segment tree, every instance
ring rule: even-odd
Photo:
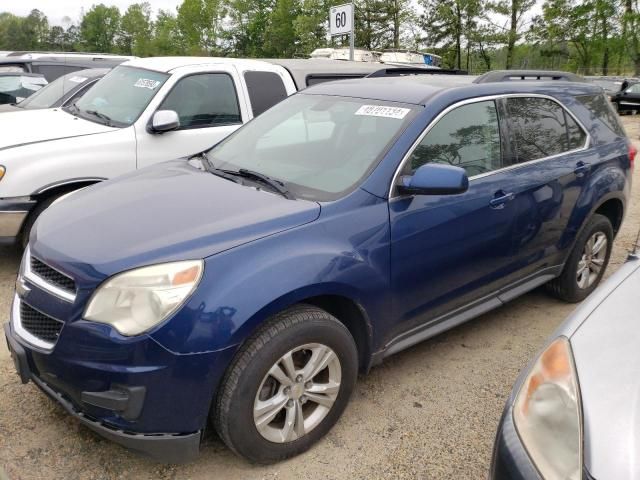
[[[230,49],[235,55],[253,57],[258,57],[265,56],[265,52],[266,32],[271,12],[275,5],[274,0],[231,0],[229,7],[230,27],[227,31],[225,36],[228,40],[230,44]]]
[[[160,10],[155,21],[155,29],[151,47],[152,53],[156,55],[180,55],[184,54],[180,34],[177,23],[177,17],[170,12],[165,10]]]
[[[186,47],[187,53],[192,54],[210,54],[215,53],[218,49],[218,42],[221,32],[221,25],[226,13],[226,2],[222,0],[184,0],[178,8],[177,24],[178,28]]]
[[[153,29],[153,25],[151,21],[151,7],[149,3],[146,2],[130,5],[121,19],[121,26],[119,42],[123,52],[131,55],[148,56],[151,51],[151,44]]]
[[[444,44],[445,54],[449,63],[458,68],[462,68],[462,44],[466,39],[467,47],[467,58],[469,58],[471,45],[477,37],[474,33],[477,27],[477,19],[480,15],[481,6],[478,0],[421,0],[425,12],[421,19],[423,27],[427,34],[426,39],[432,44]]]
[[[101,52],[110,52],[114,50],[118,33],[120,28],[120,13],[118,7],[108,7],[103,4],[99,4],[92,7],[83,17],[80,26],[80,40],[84,49],[88,51]]]
[[[294,25],[299,13],[299,6],[297,0],[276,0],[275,6],[269,17],[265,34],[266,36],[265,50],[268,56],[277,57],[292,57],[296,50],[297,39]]]
[[[506,32],[507,55],[505,68],[508,69],[512,68],[514,48],[516,43],[520,38],[522,34],[523,18],[525,14],[529,12],[536,2],[536,0],[499,0],[496,2],[490,2],[488,5],[490,10],[500,15],[508,17],[508,28]]]

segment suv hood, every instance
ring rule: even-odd
[[[184,160],[161,164],[79,191],[47,209],[36,223],[31,239],[31,251],[50,265],[74,276],[80,285],[90,285],[116,273],[140,266],[169,261],[203,258],[246,243],[313,221],[320,215],[319,203],[302,200],[289,200],[277,194],[234,183],[192,166]]]
[[[103,125],[79,118],[59,109],[26,110],[18,109],[21,111],[7,112],[0,116],[0,129],[3,133],[0,137],[0,150],[30,144],[66,138],[103,133],[115,130],[114,128]]]
[[[575,331],[563,332],[570,338],[576,365],[582,401],[584,432],[585,465],[593,478],[640,479],[640,386],[640,326],[637,315],[637,293],[640,288],[640,259],[629,261],[592,295],[596,298],[585,301],[593,308],[589,313],[583,306],[575,313],[585,321],[579,324],[572,322]]]

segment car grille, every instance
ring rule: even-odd
[[[61,273],[45,264],[31,255],[30,262],[30,268],[33,273],[45,281],[67,292],[75,294],[76,290],[76,285],[74,280]]]
[[[44,314],[34,309],[25,303],[20,301],[20,321],[22,328],[34,336],[46,342],[55,343],[63,326],[63,323]]]

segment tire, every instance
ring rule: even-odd
[[[562,274],[547,284],[549,292],[560,299],[570,303],[580,302],[593,292],[600,282],[609,262],[612,248],[614,234],[610,220],[605,216],[595,213],[578,237],[571,253],[565,264]],[[605,237],[607,243],[602,246],[598,252],[594,253],[599,241]],[[593,247],[589,249],[591,254],[585,253],[587,244],[590,240],[594,240]]]
[[[36,221],[41,214],[46,209],[59,198],[65,194],[60,195],[54,195],[45,199],[36,205],[36,207],[31,211],[22,227],[20,236],[19,245],[23,250],[27,247],[31,231]]]
[[[355,342],[347,328],[334,317],[323,310],[309,305],[300,305],[284,311],[274,316],[249,339],[236,355],[220,386],[211,419],[217,433],[229,448],[237,454],[255,463],[273,463],[299,454],[307,450],[330,430],[340,417],[346,407],[356,382],[358,369],[358,357]],[[270,372],[285,373],[287,369],[282,359],[293,351],[295,374],[285,376],[282,384]],[[311,377],[300,379],[306,365],[312,373],[313,358],[332,359],[318,364],[329,364]],[[338,377],[337,393],[326,395],[317,392],[334,384]],[[332,398],[333,403],[328,407],[311,400],[311,396],[320,397],[326,405]],[[303,433],[297,426],[318,422]],[[278,406],[260,411],[259,406],[271,403]],[[290,417],[294,426],[288,429],[286,420]],[[272,420],[266,412],[279,412]],[[329,349],[335,356],[319,347]],[[291,381],[291,377],[297,377],[297,381]]]

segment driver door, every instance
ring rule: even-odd
[[[442,315],[493,292],[511,281],[514,275],[515,255],[513,248],[513,229],[516,213],[510,193],[512,175],[504,167],[505,150],[504,132],[495,102],[486,100],[462,105],[451,110],[432,126],[411,154],[401,174],[410,175],[420,166],[429,162],[443,163],[463,167],[470,179],[468,191],[457,195],[395,195],[390,201],[392,283],[394,291],[394,318],[399,320],[392,337],[415,326],[427,324]]]
[[[238,92],[239,78],[233,67],[221,65],[210,71],[188,73],[178,79],[170,88],[164,98],[147,118],[136,123],[137,148],[137,168],[142,168],[151,164],[196,154],[210,148],[240,127],[246,117],[246,112],[241,109]],[[154,112],[161,110],[173,110],[179,115],[180,127],[176,130],[164,133],[154,133],[149,125]]]

